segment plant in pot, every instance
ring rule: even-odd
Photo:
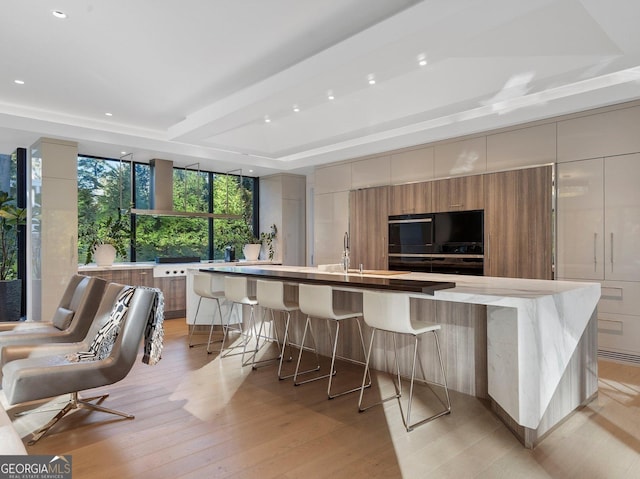
[[[245,239],[243,247],[243,253],[245,260],[250,261],[254,261],[258,260],[260,253],[262,242],[259,238],[254,235],[252,231],[247,230],[245,234]]]
[[[0,320],[16,321],[20,319],[20,312],[22,289],[22,281],[17,278],[17,235],[19,226],[26,224],[26,209],[15,206],[13,198],[6,192],[0,190]]]
[[[261,242],[267,246],[268,252],[268,259],[272,262],[274,255],[274,250],[273,241],[277,235],[277,228],[275,224],[272,224],[268,233],[262,232],[260,236]]]
[[[98,266],[111,266],[116,257],[126,258],[128,249],[130,242],[130,210],[123,211],[118,209],[117,216],[109,216],[102,220],[95,223],[86,224],[85,228],[79,232],[79,237],[86,249],[85,264],[91,263],[95,260]]]

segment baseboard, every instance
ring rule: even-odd
[[[600,349],[598,349],[598,358],[637,365],[640,365],[640,355]]]

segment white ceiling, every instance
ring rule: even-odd
[[[155,157],[173,160],[178,166],[199,163],[201,168],[222,171],[239,168],[258,176],[278,171],[305,172],[312,165],[361,156],[640,98],[640,3],[636,0],[264,0],[4,0],[0,22],[0,153],[9,153],[19,146],[27,147],[42,136],[78,140],[80,153],[118,158],[125,151],[141,162]],[[52,9],[66,12],[69,18],[62,20],[52,17]],[[428,60],[426,67],[417,65],[421,55]],[[375,75],[376,85],[368,85],[368,75]],[[336,99],[326,98],[330,89]]]

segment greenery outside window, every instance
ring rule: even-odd
[[[236,258],[241,258],[242,246],[253,234],[256,218],[254,214],[257,178],[245,177],[189,169],[173,168],[173,192],[174,210],[202,213],[214,213],[214,218],[175,216],[131,215],[131,236],[130,253],[123,257],[119,257],[116,261],[153,261],[159,257],[198,257],[204,260],[223,260],[225,248],[229,245],[236,246]],[[82,238],[82,232],[114,215],[130,206],[140,209],[150,209],[151,173],[150,166],[146,164],[80,156],[78,164],[79,214],[79,258],[86,258],[87,243]],[[238,215],[240,219],[215,218],[215,215]],[[133,199],[129,192],[133,190]]]

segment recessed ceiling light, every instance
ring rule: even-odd
[[[334,100],[335,98],[334,94],[332,90],[329,90],[327,94],[327,98],[330,100]]]
[[[60,19],[66,19],[67,17],[66,13],[63,12],[58,10],[53,10],[52,13],[53,16]]]
[[[368,82],[370,85],[374,85],[376,83],[375,76],[373,74],[369,74],[368,77]]]
[[[270,117],[267,115],[265,115],[264,119],[265,123],[270,123],[271,121]]]
[[[24,81],[19,79],[15,79],[14,82],[16,84],[20,85],[24,85],[25,83]]]
[[[253,173],[254,171],[255,170],[251,169],[250,168],[249,173]]]
[[[114,115],[113,114],[109,112],[106,112],[105,115],[110,117]]]
[[[293,111],[295,112],[299,112],[300,110],[299,106],[297,105],[293,105]]]
[[[121,155],[125,155],[128,153],[125,151],[121,151]]]
[[[426,56],[425,54],[421,54],[417,56],[418,64],[421,66],[426,66],[428,62],[427,61]]]

